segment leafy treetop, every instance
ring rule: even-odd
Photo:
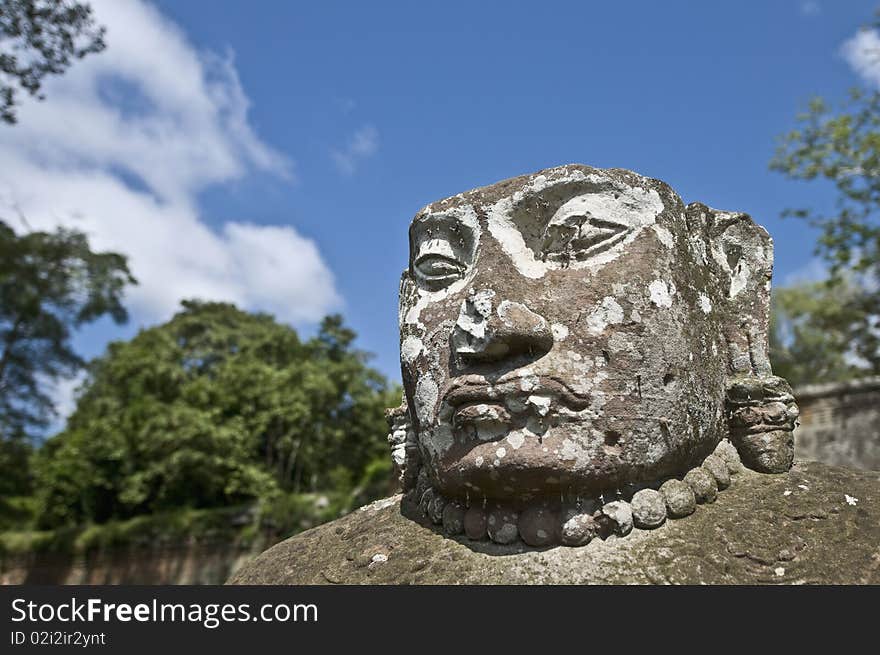
[[[15,123],[18,86],[39,99],[43,98],[40,92],[44,76],[62,74],[71,64],[73,59],[103,50],[105,29],[96,25],[89,4],[65,0],[0,0],[0,122]]]

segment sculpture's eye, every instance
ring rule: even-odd
[[[582,260],[613,245],[623,238],[628,229],[626,225],[596,217],[588,212],[556,216],[547,226],[544,231],[541,251],[543,260],[561,261]]]
[[[414,263],[414,267],[416,271],[422,279],[436,285],[448,284],[462,277],[465,269],[464,265],[452,258],[438,253],[426,253],[418,258]]]
[[[431,290],[439,290],[465,278],[471,270],[475,258],[479,227],[476,215],[472,207],[468,205],[436,213],[423,213],[416,216],[410,229],[410,254],[409,271],[422,287]]]

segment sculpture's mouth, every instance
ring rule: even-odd
[[[589,406],[589,398],[577,394],[564,382],[552,377],[531,375],[525,376],[519,373],[514,375],[508,374],[493,383],[487,383],[484,377],[473,375],[455,379],[448,386],[442,398],[444,409],[451,414],[453,424],[457,427],[464,425],[494,422],[504,424],[523,421],[531,417],[540,421],[558,416],[563,409],[573,413]]]

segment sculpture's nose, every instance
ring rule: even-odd
[[[496,303],[496,293],[490,289],[472,293],[463,303],[452,335],[452,344],[455,354],[463,364],[496,361],[528,354],[536,359],[549,352],[553,345],[553,336],[548,322],[541,316],[520,303],[504,300]]]

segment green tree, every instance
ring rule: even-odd
[[[140,332],[132,341],[111,343],[105,355],[90,363],[88,378],[65,431],[47,442],[36,460],[43,525],[108,520],[180,507],[213,507],[273,496],[282,491],[312,491],[357,484],[377,459],[388,460],[383,409],[399,399],[399,392],[366,364],[367,356],[351,346],[355,336],[336,316],[325,319],[317,336],[303,343],[293,329],[264,314],[246,313],[228,304],[185,301],[182,310],[167,323]]]
[[[89,4],[64,0],[0,0],[0,101],[0,120],[10,124],[16,122],[15,108],[19,87],[39,99],[44,99],[40,92],[43,80],[48,75],[62,74],[71,64],[72,60],[104,49],[105,28],[96,25]]]
[[[880,92],[853,89],[847,102],[836,112],[821,98],[813,98],[805,112],[797,116],[798,127],[782,137],[770,167],[793,179],[809,181],[822,180],[834,189],[836,197],[834,209],[828,212],[800,208],[785,210],[784,215],[804,220],[819,228],[820,236],[816,251],[830,266],[830,277],[824,288],[816,286],[793,291],[783,305],[795,300],[812,306],[808,312],[796,311],[804,339],[810,333],[810,346],[802,345],[815,353],[827,348],[827,358],[839,360],[845,352],[860,363],[861,374],[880,374]],[[829,309],[823,310],[815,304],[820,301],[830,303]],[[804,294],[809,291],[816,295],[808,303]]]
[[[34,438],[54,417],[54,406],[45,386],[58,379],[75,374],[85,364],[71,347],[72,331],[107,314],[120,324],[128,318],[121,298],[126,286],[135,282],[128,269],[125,256],[110,252],[92,252],[85,234],[77,231],[60,228],[53,232],[36,231],[19,235],[0,220],[0,440],[7,442]]]
[[[824,282],[805,283],[777,289],[773,294],[770,339],[771,355],[774,371],[795,386],[818,382],[844,381],[863,374],[863,369],[854,364],[852,333],[866,316],[857,306],[862,291],[845,281],[832,283]]]

